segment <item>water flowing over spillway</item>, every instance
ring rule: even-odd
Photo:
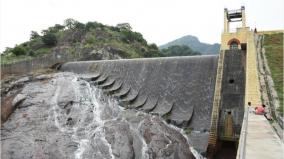
[[[27,97],[18,107],[8,120],[3,124],[1,132],[1,139],[2,151],[1,158],[17,158],[21,159],[30,158],[72,158],[77,159],[84,158],[107,159],[123,159],[134,158],[138,159],[163,158],[174,158],[178,159],[199,157],[190,145],[186,136],[182,133],[180,129],[166,123],[161,117],[149,114],[136,110],[132,110],[121,107],[117,101],[104,95],[102,90],[98,89],[90,82],[85,81],[83,77],[72,73],[57,73],[47,80],[33,82],[26,85],[20,94]]]

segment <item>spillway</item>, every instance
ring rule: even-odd
[[[161,58],[139,59],[129,59],[117,60],[97,61],[69,62],[62,65],[60,71],[72,72],[84,75],[87,75],[85,79],[102,89],[108,95],[117,99],[124,108],[131,109],[136,109],[145,112],[163,117],[168,122],[186,130],[189,136],[192,144],[201,152],[205,152],[208,141],[208,134],[210,127],[211,115],[217,66],[218,56],[196,56],[192,57],[175,57]]]

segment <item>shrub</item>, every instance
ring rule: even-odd
[[[83,30],[85,29],[85,24],[78,22],[77,21],[74,25],[75,30],[76,29]]]
[[[143,54],[143,57],[163,57],[163,56],[159,50],[150,50],[146,52]]]
[[[51,49],[49,48],[43,48],[45,47],[41,48],[37,50],[34,52],[32,53],[36,56],[39,55],[46,54],[50,53]]]
[[[87,35],[86,38],[86,43],[89,44],[94,44],[96,40],[96,37],[93,35]]]
[[[35,54],[36,53],[32,50],[30,50],[26,53],[30,56],[34,56]]]
[[[149,47],[150,49],[159,50],[156,44],[152,43],[154,44],[150,44]]]
[[[102,28],[105,26],[103,24],[96,22],[87,22],[85,26],[85,29],[88,31],[94,28]]]
[[[21,55],[25,55],[26,53],[26,51],[24,47],[22,46],[16,46],[12,51],[12,53],[16,55],[17,56]]]
[[[187,56],[200,55],[200,53],[192,50],[191,48],[185,45],[173,45],[175,46],[171,46],[166,49],[163,49],[162,52],[165,56]]]
[[[42,40],[45,45],[50,46],[55,46],[57,42],[57,38],[56,38],[55,34],[51,33],[48,33],[42,37]]]
[[[117,32],[120,32],[120,29],[118,27],[114,27],[112,26],[111,25],[110,30]]]
[[[139,32],[134,32],[127,30],[123,30],[122,32],[122,36],[123,35],[121,39],[126,42],[131,42],[136,41],[144,43],[146,42],[143,37],[142,34],[138,33]]]

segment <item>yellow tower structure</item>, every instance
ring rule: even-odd
[[[207,150],[207,157],[211,159],[216,150],[219,141],[237,141],[240,134],[240,126],[242,122],[242,116],[244,111],[244,107],[249,101],[254,107],[261,103],[260,83],[259,82],[257,66],[257,59],[255,41],[255,34],[246,24],[245,8],[243,5],[239,10],[232,10],[224,9],[224,31],[221,38],[221,47],[218,62],[217,75],[216,79],[214,97],[211,121],[211,125]],[[235,32],[230,32],[230,22],[241,22],[241,27],[237,28]]]
[[[224,10],[224,32],[222,33],[221,44],[221,51],[232,49],[235,47],[238,47],[238,49],[246,50],[246,72],[245,95],[245,103],[251,102],[253,107],[254,106],[258,106],[256,105],[261,104],[261,100],[260,87],[257,68],[257,59],[255,43],[255,35],[254,31],[251,31],[249,27],[246,26],[246,22],[245,7],[243,6],[242,5],[241,9],[235,10],[231,10],[229,11],[226,7]],[[235,32],[230,32],[230,23],[232,22],[241,22],[242,26],[238,28],[237,27]]]

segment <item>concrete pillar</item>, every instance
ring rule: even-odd
[[[230,32],[229,31],[228,27],[229,28],[228,24],[229,25],[228,19],[227,14],[228,16],[228,11],[226,7],[224,10],[224,33]]]
[[[241,7],[242,19],[242,27],[245,28],[246,26],[246,20],[245,11],[245,7],[243,6]]]

